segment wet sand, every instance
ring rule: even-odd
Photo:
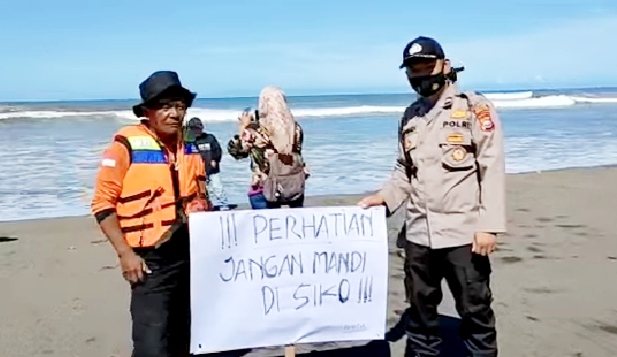
[[[508,234],[500,239],[499,249],[492,258],[494,274],[492,280],[498,324],[500,356],[510,357],[531,356],[580,356],[603,357],[617,355],[617,199],[617,168],[596,168],[515,175],[508,176]],[[32,356],[93,357],[130,356],[130,321],[128,311],[128,287],[121,277],[115,255],[91,218],[81,217],[0,223],[0,355],[13,357]],[[398,214],[389,220],[390,242],[389,326],[397,325],[406,306],[404,300],[402,260],[397,254],[395,243],[401,220]],[[329,350],[313,354],[325,356],[369,355],[402,356],[404,342],[402,338],[390,344],[373,343],[366,347],[348,343],[297,346],[300,354],[316,349]],[[328,196],[309,198],[308,205],[338,205],[355,204],[359,196]],[[456,318],[444,318],[449,348],[455,347]],[[283,355],[282,347],[249,352],[249,355]],[[452,302],[446,300],[441,308],[442,313],[456,316]]]

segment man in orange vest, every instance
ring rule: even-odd
[[[187,227],[187,217],[190,212],[209,209],[205,183],[205,168],[195,144],[184,143],[181,133],[184,118],[196,95],[183,87],[176,72],[161,71],[151,74],[139,87],[142,102],[133,107],[134,114],[141,119],[140,124],[128,126],[120,129],[103,155],[96,180],[92,211],[103,232],[112,244],[119,258],[123,276],[131,285],[131,302],[133,357],[159,356],[172,357],[189,355],[190,331],[190,294],[189,235]]]

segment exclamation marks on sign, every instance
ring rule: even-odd
[[[220,224],[219,225],[221,236],[221,249],[224,250],[226,245],[226,238],[224,226],[224,221],[222,216],[220,216],[219,219]]]
[[[224,217],[222,216],[219,217],[219,222],[221,238],[221,249],[229,249],[233,246],[238,246],[237,227],[236,228],[235,214],[232,213]]]
[[[373,283],[373,278],[372,276],[370,277],[365,277],[361,279],[359,283],[358,294],[358,303],[365,303],[370,302],[372,301]]]

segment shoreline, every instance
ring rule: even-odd
[[[524,176],[529,175],[546,174],[566,172],[586,171],[584,172],[599,170],[609,170],[617,168],[617,163],[613,164],[590,166],[576,166],[545,170],[541,170],[512,173],[506,174],[506,177]],[[32,218],[28,218],[11,220],[4,220],[0,219],[0,225],[4,224],[19,223],[27,223],[35,221],[49,221],[67,219],[84,218],[91,217],[91,214],[81,214],[81,215]],[[359,198],[371,194],[377,191],[366,190],[362,193],[346,194],[334,194],[310,196],[306,198],[307,202],[326,200],[331,197],[350,198]],[[238,209],[249,209],[249,202],[243,202],[238,204]]]
[[[617,222],[614,218],[614,200],[617,195],[617,186],[608,183],[617,181],[617,166],[509,175],[507,179],[508,232],[498,238],[498,249],[491,257],[493,272],[491,279],[497,321],[499,354],[505,357],[536,356],[551,357],[574,356],[613,357],[617,348],[617,286],[614,282],[617,265],[617,245],[615,241]],[[129,286],[122,280],[115,253],[91,217],[77,217],[23,220],[0,223],[0,312],[3,322],[0,326],[0,344],[8,357],[21,357],[44,355],[110,357],[130,355]],[[402,222],[400,210],[388,219],[389,241],[388,328],[399,325],[404,311],[403,264],[395,242]],[[299,355],[315,350],[337,350],[342,357],[363,354],[357,350],[352,354],[348,341],[297,346]],[[361,195],[332,195],[307,198],[307,206],[353,205]],[[246,356],[282,356],[282,347],[255,350]],[[398,341],[390,343],[388,356],[402,356],[404,340],[401,334]]]

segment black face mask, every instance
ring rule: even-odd
[[[425,97],[429,97],[435,94],[441,90],[445,86],[446,80],[446,76],[442,73],[438,73],[438,74],[422,76],[421,77],[409,78],[409,81],[412,87],[420,96]]]

